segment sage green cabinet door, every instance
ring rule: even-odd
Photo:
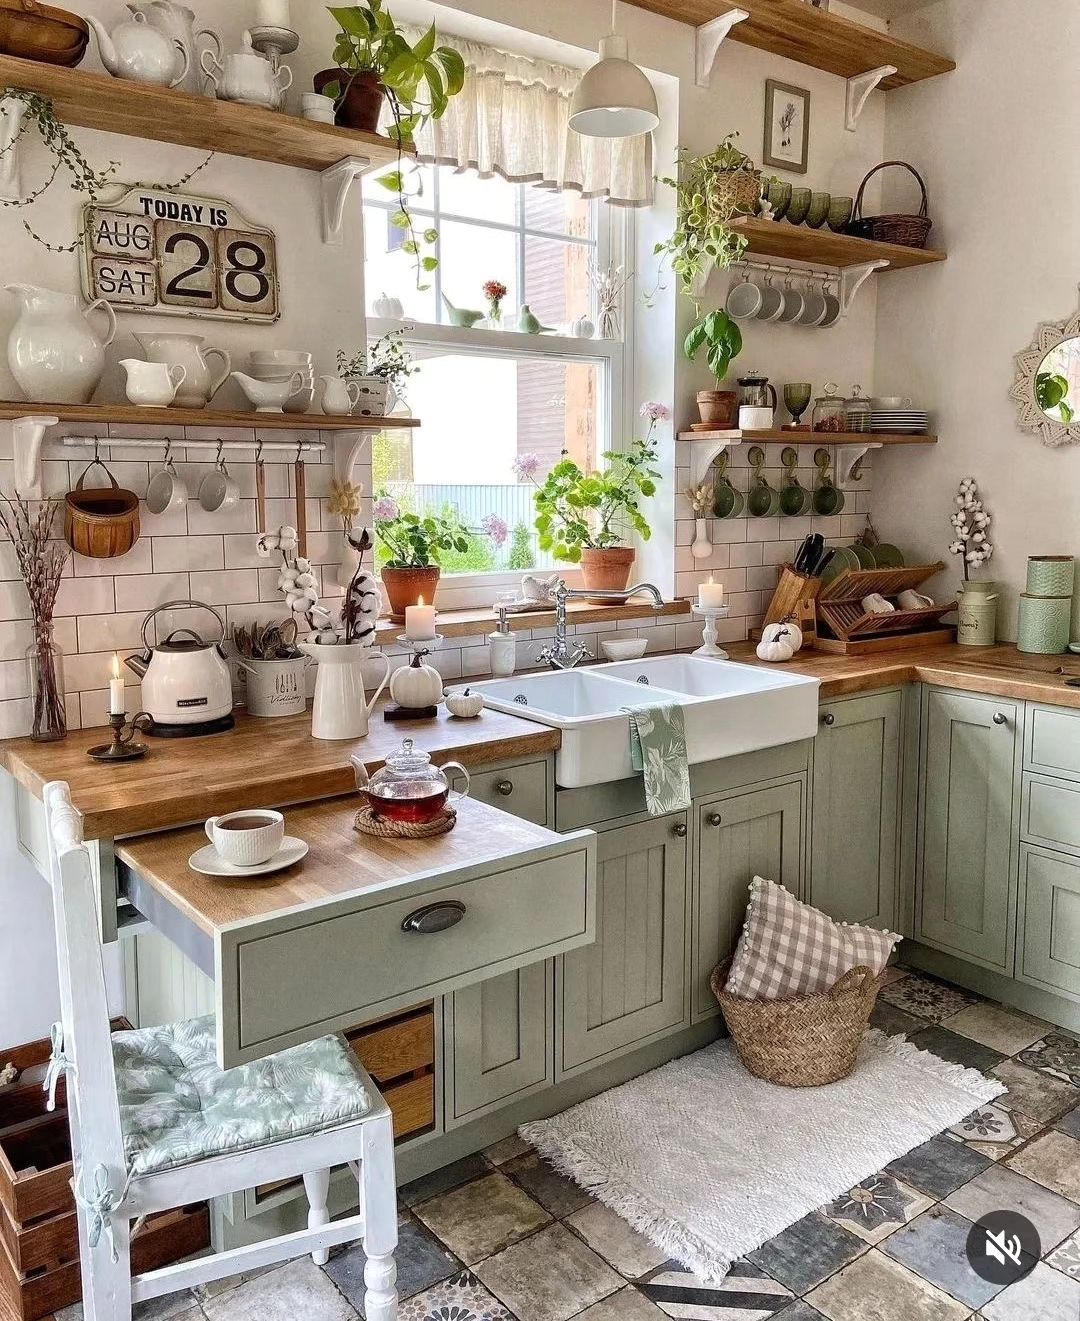
[[[553,1062],[551,1022],[552,970],[551,960],[522,968],[453,993],[446,1001],[449,1047],[446,1072],[446,1123],[448,1128],[475,1117],[480,1113],[552,1082]]]
[[[994,969],[1011,974],[1015,919],[1016,816],[1014,804],[1021,707],[1014,702],[930,689],[925,693],[920,866],[916,897],[916,937],[930,945],[971,958]]]
[[[713,969],[732,953],[741,930],[748,901],[748,887],[756,874],[782,884],[795,895],[801,887],[803,846],[804,783],[801,779],[774,786],[710,798],[695,804],[697,815],[697,866],[695,871],[694,894],[692,1009],[695,1022],[720,1012],[708,982]]]
[[[823,705],[814,751],[810,902],[836,920],[895,929],[898,921],[899,805],[902,694],[894,691]]]
[[[686,976],[687,824],[685,812],[666,817],[597,832],[596,943],[571,951],[556,969],[561,1032],[560,1071],[566,1073],[682,1025],[686,1020]]]
[[[1020,860],[1020,891],[1021,925],[1016,975],[1022,980],[1049,990],[1067,993],[1071,999],[1080,999],[1080,862],[1047,849],[1022,844]]]

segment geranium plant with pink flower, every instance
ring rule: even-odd
[[[408,568],[438,566],[442,552],[454,550],[464,554],[469,548],[468,532],[458,522],[439,515],[420,515],[402,510],[397,501],[384,493],[376,499],[373,509],[376,536],[388,553],[387,568]]]

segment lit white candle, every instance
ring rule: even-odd
[[[699,585],[699,605],[704,608],[721,608],[724,604],[724,589],[723,584],[715,583],[711,574],[709,580]]]
[[[290,0],[256,0],[256,27],[273,27],[291,29]]]
[[[123,715],[126,711],[124,680],[121,675],[119,655],[114,652],[112,663],[112,672],[109,682],[109,713],[113,715]]]
[[[425,605],[422,595],[415,606],[406,607],[405,614],[405,634],[408,639],[415,641],[433,640],[436,635],[436,610],[434,606]]]

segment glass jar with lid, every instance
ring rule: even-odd
[[[447,806],[468,796],[470,784],[468,771],[458,762],[449,762],[440,767],[432,765],[430,755],[416,748],[412,739],[406,737],[399,752],[387,756],[385,765],[359,786],[374,814],[392,821],[413,824],[423,824],[436,819]],[[464,778],[464,790],[451,792],[450,771]]]
[[[845,411],[846,415],[846,430],[855,433],[865,433],[871,431],[871,406],[869,400],[862,395],[862,387],[856,383],[852,388],[852,395],[846,401]]]
[[[846,428],[846,400],[837,394],[838,386],[834,383],[826,383],[825,393],[815,399],[812,414],[811,429],[815,432],[843,433]]]

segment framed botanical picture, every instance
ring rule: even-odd
[[[802,173],[807,172],[810,113],[810,91],[768,78],[765,85],[765,102],[763,164],[791,172]]]

